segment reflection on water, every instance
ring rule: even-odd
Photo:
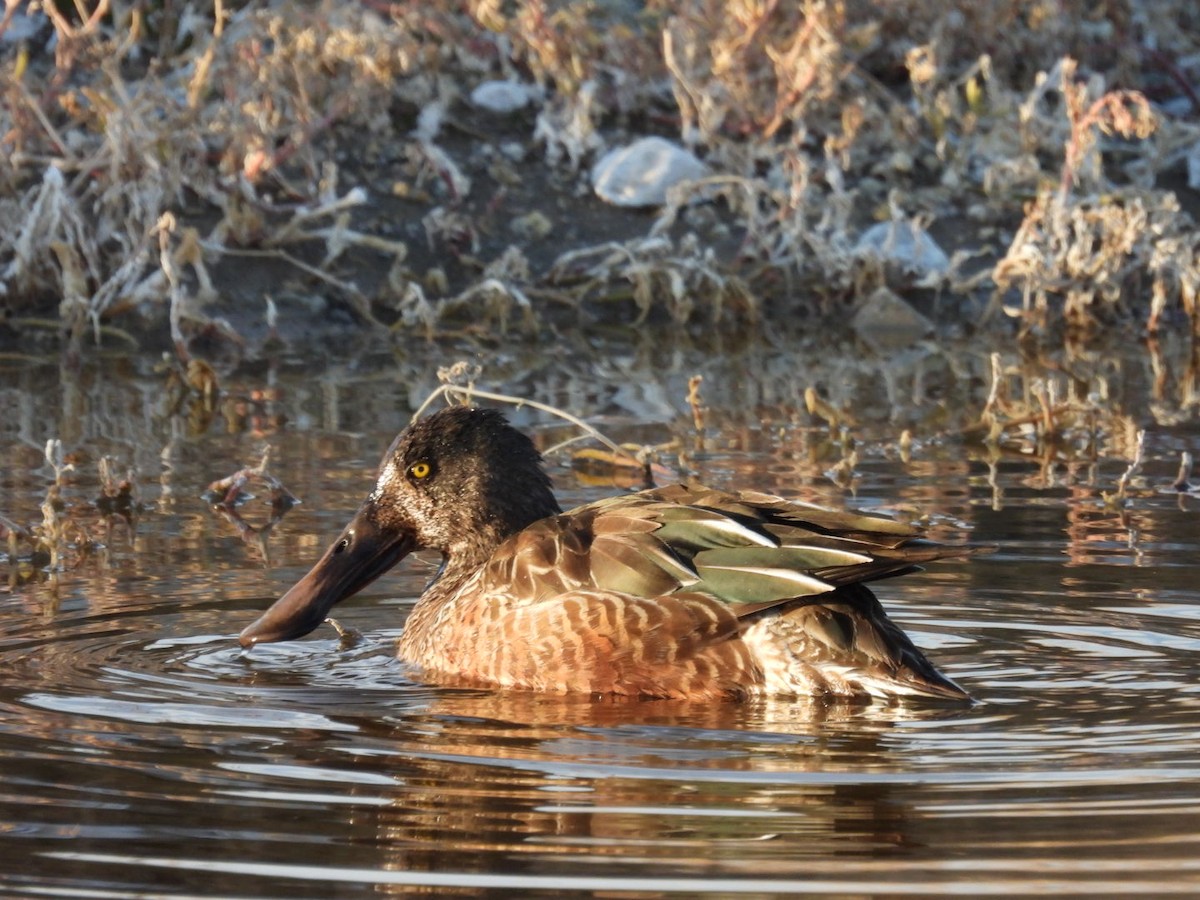
[[[354,896],[432,888],[459,894],[505,887],[529,897],[576,891],[645,894],[1188,893],[1200,890],[1200,768],[1195,749],[1200,710],[1194,663],[1200,647],[1199,498],[1162,491],[1200,432],[1185,369],[1107,360],[1089,376],[1113,398],[1114,413],[1090,439],[1059,447],[1017,444],[972,450],[949,437],[986,391],[986,359],[913,356],[882,373],[863,362],[817,366],[765,346],[740,357],[679,355],[653,365],[639,348],[607,354],[601,376],[561,358],[498,362],[503,387],[594,416],[613,436],[654,442],[683,437],[687,465],[713,484],[756,486],[824,503],[850,502],[928,521],[933,535],[999,544],[998,553],[881,584],[880,595],[911,636],[981,701],[976,706],[633,702],[423,687],[392,655],[392,645],[436,560],[416,558],[337,611],[365,640],[345,647],[329,627],[305,641],[240,651],[235,633],[307,568],[364,493],[379,454],[452,356],[311,368],[283,365],[224,377],[224,390],[253,404],[229,403],[202,428],[164,410],[159,376],[126,362],[63,379],[54,367],[16,371],[0,392],[0,439],[5,453],[0,512],[16,523],[35,524],[51,473],[41,459],[46,439],[59,436],[79,463],[63,494],[90,540],[75,542],[57,593],[35,578],[0,594],[0,887],[12,896]],[[272,443],[272,471],[303,502],[275,522],[265,496],[238,505],[236,518],[212,513],[198,497],[207,484],[257,459],[262,440]],[[89,503],[99,494],[95,460],[105,453],[136,469],[142,512],[133,530],[111,527]],[[826,474],[845,454],[845,439],[804,412],[803,389],[812,382],[841,407],[856,409],[857,465],[841,487]],[[1125,506],[1102,499],[1128,465],[1128,427],[1137,414],[1149,430],[1145,460]],[[702,371],[712,431],[698,442],[684,414],[687,376]],[[568,505],[608,493],[556,465],[553,474]],[[561,430],[523,410],[515,418],[555,441]],[[911,450],[895,442],[898,427],[913,429]],[[269,550],[243,540],[268,531]]]

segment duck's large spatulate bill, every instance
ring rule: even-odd
[[[382,528],[376,523],[373,505],[368,501],[311,570],[254,622],[241,632],[239,639],[242,646],[249,647],[259,643],[285,641],[305,636],[323,622],[334,605],[358,592],[393,566],[415,548],[415,540],[410,533],[392,528]]]

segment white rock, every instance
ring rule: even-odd
[[[494,80],[481,83],[471,92],[470,99],[473,105],[495,113],[505,114],[514,112],[525,107],[534,98],[534,89],[528,85],[508,80]]]
[[[615,205],[627,207],[644,207],[661,205],[666,202],[667,189],[679,183],[704,177],[708,170],[694,154],[680,146],[659,137],[646,137],[630,145],[609,151],[595,165],[592,172],[593,188],[600,198]]]
[[[909,221],[892,221],[875,225],[865,231],[858,240],[854,252],[857,256],[873,255],[885,261],[902,267],[911,272],[922,275],[947,272],[950,262],[948,256],[926,232]]]

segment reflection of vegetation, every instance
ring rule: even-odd
[[[220,398],[220,384],[215,370],[202,359],[192,358],[184,365],[167,363],[166,384],[167,414],[173,416],[186,411],[191,433],[202,434],[208,430],[218,410]]]
[[[201,496],[210,504],[213,511],[234,526],[242,540],[256,549],[265,563],[270,564],[268,540],[271,531],[282,519],[287,512],[300,501],[289,492],[282,482],[267,470],[271,451],[269,447],[264,450],[260,461],[257,465],[240,469],[232,475],[213,481]],[[256,485],[266,488],[269,511],[269,518],[258,527],[251,524],[241,515],[240,506],[256,497],[247,490]]]
[[[750,323],[863,304],[883,284],[907,299],[989,296],[1037,333],[1134,320],[1161,331],[1184,317],[1200,328],[1196,232],[1165,183],[1193,157],[1200,132],[1177,107],[1196,107],[1197,12],[1182,0],[1159,2],[1152,17],[1122,2],[788,3],[729,2],[561,3],[377,4],[118,4],[8,5],[3,24],[0,154],[0,282],[16,329],[34,328],[52,303],[73,350],[138,311],[162,310],[181,353],[199,335],[239,336],[215,315],[221,266],[248,266],[247,253],[310,282],[285,286],[278,300],[330,291],[364,323],[444,334],[462,326],[485,334],[513,320],[541,335],[563,307],[615,318]],[[624,240],[563,229],[599,205],[576,199],[578,177],[605,147],[647,130],[671,133],[700,152],[713,175],[674,194],[656,218],[623,218]],[[861,231],[875,218],[958,238],[945,272],[911,272],[854,249]],[[489,76],[534,84],[537,110],[501,122],[482,118],[458,99]],[[514,224],[529,221],[513,204],[532,206],[548,221],[536,229]],[[424,240],[412,240],[389,219],[420,222]],[[261,302],[248,286],[233,300]]]
[[[27,527],[4,516],[0,516],[0,530],[7,538],[8,579],[10,588],[29,581],[48,580],[56,591],[62,570],[75,567],[97,551],[109,545],[114,537],[114,525],[120,525],[127,539],[132,539],[140,508],[136,495],[136,480],[132,470],[118,475],[115,459],[105,456],[98,460],[101,493],[90,502],[71,497],[67,491],[76,468],[75,462],[66,457],[61,440],[51,439],[46,444],[44,453],[45,463],[55,473],[41,506],[42,521]],[[98,512],[103,536],[94,537],[94,527],[88,527]]]
[[[1065,498],[1081,524],[1077,556],[1113,551],[1113,534],[1155,534],[1161,503],[1195,504],[1196,491],[1170,489],[1196,476],[1178,471],[1200,408],[1200,355],[1184,335],[1166,335],[1142,348],[1070,346],[1049,352],[1030,342],[995,356],[976,340],[926,342],[882,353],[818,333],[802,344],[789,335],[741,342],[719,334],[705,335],[703,345],[650,333],[642,341],[562,343],[549,355],[544,347],[518,348],[479,367],[446,367],[444,379],[481,395],[511,395],[568,411],[609,435],[613,445],[569,457],[552,452],[551,461],[582,473],[555,472],[576,495],[587,485],[641,486],[647,473],[659,485],[690,476],[722,486],[753,486],[827,504],[859,504],[862,493],[897,504],[900,514],[968,519],[964,498],[998,507],[1026,502],[1025,489]],[[8,578],[34,580],[89,559],[106,570],[112,547],[122,566],[142,567],[141,550],[125,546],[127,531],[141,542],[160,532],[176,566],[210,565],[215,519],[198,500],[217,460],[237,460],[269,439],[274,472],[318,511],[332,501],[334,484],[359,486],[374,460],[361,447],[387,440],[413,406],[437,387],[437,368],[455,357],[440,348],[422,346],[402,355],[349,347],[340,364],[268,363],[221,376],[201,424],[192,407],[205,404],[203,390],[190,389],[178,406],[164,389],[166,375],[140,358],[30,368],[24,361],[0,378],[0,442],[9,475],[0,509],[0,542],[8,543]],[[231,516],[216,508],[221,534],[232,525],[254,545],[267,522],[273,553],[316,537],[301,528],[273,529],[272,484],[250,479],[253,468],[241,472],[244,489],[260,496],[253,507],[235,490]],[[547,452],[575,432],[526,406],[514,416],[535,431]],[[47,435],[61,436],[60,471],[43,458]],[[50,566],[50,543],[37,544],[45,521],[57,539],[59,565]],[[1136,457],[1139,432],[1145,432],[1141,469],[1119,481]],[[896,484],[879,489],[880,470],[896,475]],[[212,501],[229,497],[232,478]]]

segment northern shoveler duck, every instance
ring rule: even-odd
[[[921,563],[968,552],[921,540],[917,529],[891,519],[815,506],[754,492],[731,492],[680,484],[601,500],[562,513],[533,442],[494,410],[451,406],[416,422],[398,436],[383,458],[375,488],[340,535],[308,573],[239,636],[242,646],[301,637],[319,626],[335,604],[362,589],[415,549],[439,550],[443,566],[417,602],[399,640],[398,654],[438,683],[665,698],[737,698],[762,694],[861,698],[911,696],[966,700],[969,695],[937,670],[889,618],[864,582],[913,571]]]

